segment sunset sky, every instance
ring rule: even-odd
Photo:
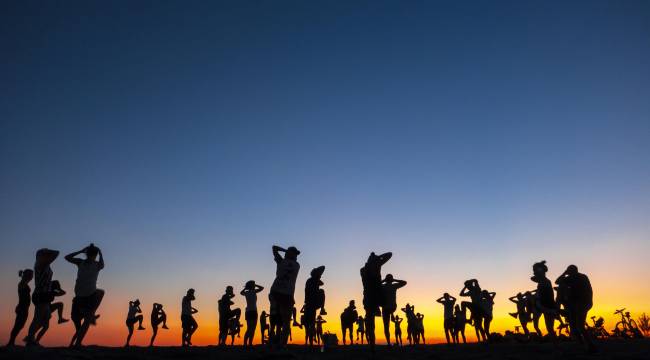
[[[125,342],[128,300],[141,299],[148,329],[135,334],[132,344],[145,345],[150,335],[148,318],[153,301],[164,304],[171,329],[159,331],[159,345],[180,345],[180,301],[188,287],[196,289],[199,328],[193,343],[203,345],[217,343],[217,301],[229,284],[238,292],[250,278],[267,288],[259,296],[258,308],[268,309],[268,292],[275,273],[271,245],[296,246],[301,250],[296,302],[302,305],[304,284],[311,269],[325,264],[326,329],[340,334],[339,315],[351,298],[361,307],[362,291],[359,270],[371,251],[395,254],[383,271],[409,283],[398,291],[398,304],[413,303],[425,316],[427,340],[442,341],[442,309],[434,300],[446,291],[458,296],[465,279],[477,278],[484,288],[497,292],[493,331],[513,330],[517,322],[507,314],[516,308],[506,298],[536,285],[530,281],[532,263],[546,259],[553,280],[571,263],[590,277],[595,293],[594,315],[605,316],[608,330],[614,326],[613,310],[626,306],[635,316],[650,311],[650,4],[646,1],[444,1],[325,1],[112,1],[50,2],[12,1],[0,3],[0,287],[0,342],[6,341],[14,319],[19,269],[33,267],[35,250],[46,246],[63,252],[52,268],[68,294],[63,299],[69,317],[76,268],[62,257],[93,242],[103,249],[106,265],[97,282],[106,292],[98,327],[91,329],[86,343],[119,346]],[[67,345],[74,326],[52,324],[43,344]],[[304,335],[296,329],[293,340],[301,344]],[[246,307],[244,298],[236,296],[237,307]]]

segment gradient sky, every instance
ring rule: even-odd
[[[217,300],[228,284],[239,290],[249,278],[269,288],[275,274],[271,245],[295,245],[302,251],[296,298],[302,304],[304,283],[311,268],[326,264],[324,279],[329,314],[325,330],[339,331],[338,315],[349,299],[362,300],[359,270],[370,251],[395,253],[385,270],[410,283],[397,294],[400,306],[409,301],[426,315],[427,339],[442,337],[442,307],[432,301],[446,291],[458,294],[464,280],[477,276],[483,287],[497,292],[494,330],[501,331],[515,327],[507,297],[535,286],[529,279],[532,263],[546,258],[553,279],[572,262],[590,276],[595,290],[595,314],[609,316],[615,307],[627,306],[635,314],[649,310],[650,198],[650,3],[646,1],[422,2],[133,1],[49,2],[10,1],[0,3],[0,287],[0,341],[6,340],[13,319],[18,269],[33,266],[35,249],[48,246],[69,253],[93,242],[103,249],[107,264],[98,285],[107,290],[99,326],[91,330],[87,342],[121,346],[127,333],[123,324],[129,299],[140,298],[147,319],[153,300],[165,304],[173,330],[159,332],[160,344],[179,344],[180,300],[188,287],[196,288],[199,327],[195,344],[216,344]],[[61,258],[52,267],[63,288],[72,292],[76,268]],[[50,345],[67,344],[72,325],[53,325],[43,343]],[[148,332],[135,334],[134,344],[146,344]],[[268,307],[267,290],[260,295],[259,307]],[[69,311],[71,295],[63,298]]]

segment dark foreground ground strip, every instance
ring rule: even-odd
[[[650,339],[621,341],[606,341],[599,344],[601,352],[595,355],[586,355],[576,343],[561,343],[556,350],[552,344],[470,344],[452,347],[442,344],[392,349],[378,346],[374,358],[369,352],[367,347],[361,346],[336,347],[324,352],[309,349],[303,346],[290,346],[288,350],[280,352],[271,352],[265,347],[257,346],[253,349],[246,349],[239,347],[218,348],[214,347],[195,347],[188,349],[176,347],[163,347],[149,348],[143,347],[121,348],[99,347],[91,346],[83,349],[75,350],[64,348],[56,348],[26,349],[21,347],[10,349],[3,348],[0,352],[0,359],[42,359],[46,360],[67,359],[202,359],[299,359],[312,360],[377,359],[419,359],[426,360],[449,359],[507,359],[511,360],[540,359],[650,359]]]

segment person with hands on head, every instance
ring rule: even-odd
[[[247,326],[243,341],[245,346],[247,345],[252,346],[252,343],[257,325],[258,318],[257,305],[257,294],[262,291],[265,287],[256,284],[254,280],[250,280],[245,284],[244,288],[240,293],[240,295],[244,296],[246,300],[245,318]]]
[[[387,274],[382,283],[382,297],[383,301],[382,306],[382,317],[387,346],[391,346],[390,335],[390,324],[392,316],[397,309],[396,293],[398,289],[404,287],[407,283],[407,281],[395,279],[392,274]]]
[[[96,320],[99,316],[96,312],[105,294],[104,290],[97,288],[97,281],[99,273],[105,266],[103,255],[100,249],[91,243],[90,245],[78,251],[69,254],[65,256],[65,260],[77,266],[77,275],[74,289],[75,295],[72,303],[71,318],[75,327],[75,332],[71,341],[70,346],[81,346],[84,338],[90,326],[95,325]],[[85,258],[78,258],[77,256],[85,253]]]
[[[454,307],[457,299],[448,293],[444,293],[442,297],[439,298],[435,301],[443,305],[444,309],[444,320],[443,324],[447,343],[448,344],[452,343],[454,338]]]
[[[299,272],[300,266],[297,261],[297,257],[300,253],[297,248],[292,246],[286,249],[275,245],[272,248],[274,259],[276,263],[276,276],[270,290],[269,298],[271,311],[271,318],[276,320],[278,330],[274,332],[272,323],[271,330],[271,339],[272,345],[282,348],[286,347],[290,334],[291,328],[291,321],[295,302],[294,297],[296,280]],[[284,252],[284,256],[280,255]]]

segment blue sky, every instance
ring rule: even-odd
[[[36,248],[47,246],[70,252],[93,240],[107,253],[106,281],[120,294],[157,291],[164,285],[175,299],[194,277],[214,298],[224,285],[261,277],[270,285],[272,267],[271,244],[296,244],[303,252],[304,270],[323,264],[331,266],[332,282],[343,290],[358,291],[358,270],[371,250],[396,252],[394,270],[443,282],[432,294],[446,290],[441,274],[455,268],[454,285],[470,276],[490,275],[504,290],[511,291],[503,277],[527,280],[530,264],[547,257],[558,273],[571,261],[590,264],[595,272],[601,254],[612,267],[622,267],[626,260],[615,255],[624,247],[634,263],[649,251],[650,173],[650,4],[642,1],[522,2],[347,2],[177,2],[121,1],[64,3],[8,2],[0,9],[0,189],[1,283],[4,288],[16,286],[15,270],[31,265]],[[66,287],[72,289],[73,270],[58,263]],[[633,267],[634,276],[647,279],[647,269]],[[13,307],[12,299],[2,299],[3,310]]]

